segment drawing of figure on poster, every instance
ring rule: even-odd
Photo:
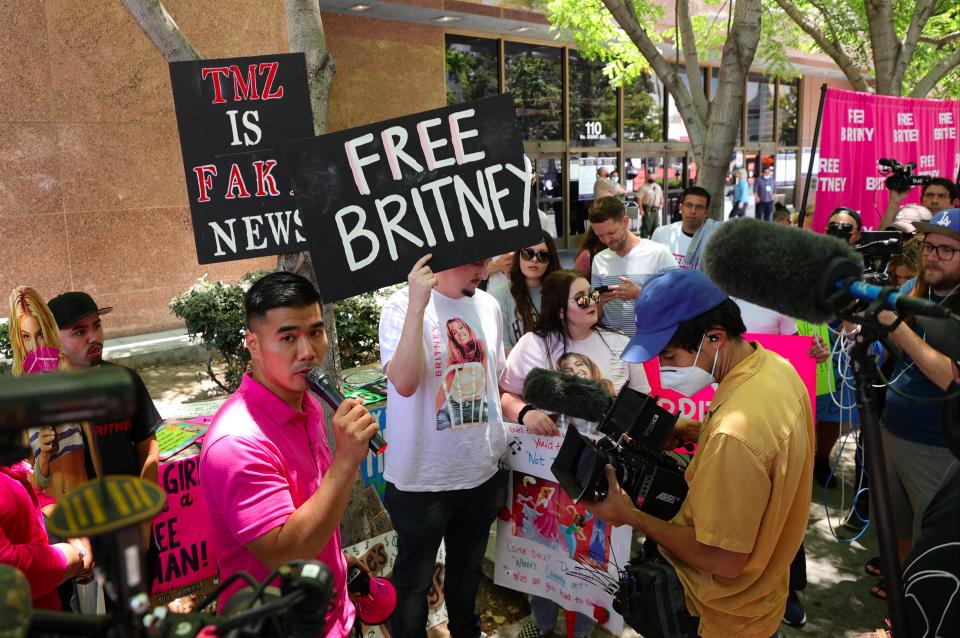
[[[610,531],[605,521],[601,519],[594,519],[594,522],[590,538],[589,550],[587,558],[587,562],[599,569],[606,570],[609,558],[610,536]]]
[[[486,380],[487,355],[484,343],[465,319],[455,316],[446,322],[447,342],[446,366],[441,389],[438,393],[437,402],[437,429],[442,430],[478,426],[486,423],[488,411]]]
[[[578,552],[578,545],[582,542],[588,540],[584,532],[584,525],[593,518],[592,514],[586,511],[579,511],[577,506],[569,505],[565,509],[566,513],[570,516],[569,522],[560,528],[570,558],[575,559]]]

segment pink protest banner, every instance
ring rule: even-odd
[[[211,544],[208,540],[211,536],[203,492],[200,486],[199,467],[199,456],[193,456],[174,462],[161,464],[159,475],[160,485],[167,494],[167,507],[153,519],[154,538],[160,550],[156,566],[152,594],[156,595],[171,590],[188,589],[197,582],[218,575],[217,561]]]
[[[816,411],[816,360],[807,354],[813,343],[813,338],[793,335],[745,334],[744,338],[750,341],[756,341],[768,350],[778,353],[789,361],[800,376],[807,389],[815,417]],[[691,397],[687,397],[672,390],[661,388],[659,366],[657,358],[643,364],[654,395],[659,397],[658,403],[666,409],[682,417],[701,421],[708,410],[715,390],[709,386]]]
[[[837,207],[844,206],[860,211],[865,229],[883,230],[877,228],[888,202],[888,192],[884,186],[885,177],[878,172],[878,159],[891,158],[903,163],[916,162],[916,174],[939,176],[955,180],[960,162],[960,136],[957,129],[960,124],[960,101],[892,97],[828,88],[824,102],[819,154],[814,231],[823,232],[830,213]],[[903,203],[919,202],[921,189],[917,186]]]

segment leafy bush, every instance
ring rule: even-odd
[[[249,365],[249,353],[243,344],[243,331],[245,319],[244,304],[244,295],[253,283],[267,272],[245,274],[238,283],[233,285],[218,281],[214,282],[202,278],[190,288],[174,297],[170,303],[171,312],[186,323],[186,328],[192,339],[201,341],[209,353],[207,368],[208,375],[214,383],[227,393],[233,392],[240,384],[244,373]],[[214,372],[212,363],[217,355],[227,364],[223,380]]]
[[[9,333],[9,324],[5,322],[0,322],[0,360],[8,360],[12,359],[12,348]]]
[[[245,293],[255,281],[268,273],[258,272],[244,275],[238,284],[233,285],[201,279],[190,288],[174,297],[170,303],[171,311],[186,323],[186,329],[193,339],[201,341],[210,353],[207,369],[208,376],[224,391],[230,393],[238,387],[249,364],[250,356],[243,343],[243,333],[245,318],[243,301]],[[341,365],[344,369],[377,362],[379,358],[378,326],[382,299],[397,288],[392,287],[339,301],[334,304]],[[214,358],[221,358],[227,366],[222,380],[213,369]]]

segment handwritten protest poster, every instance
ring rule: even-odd
[[[808,391],[815,418],[816,412],[816,360],[807,354],[813,342],[812,338],[794,335],[744,334],[744,338],[749,341],[756,341],[765,348],[782,356],[788,360],[800,376]],[[652,389],[652,394],[657,395],[659,404],[671,412],[685,418],[697,420],[703,420],[708,410],[715,391],[711,385],[691,397],[684,396],[672,390],[661,387],[658,360],[654,358],[643,365]]]
[[[833,357],[830,356],[816,366],[816,396],[836,393],[836,380]],[[802,321],[797,321],[798,333],[802,336],[820,337],[825,347],[829,349],[831,341],[829,327],[825,324],[812,324]]]
[[[356,557],[367,566],[373,575],[378,576],[389,577],[392,573],[397,554],[397,533],[392,531],[344,548],[345,552]],[[448,617],[443,596],[443,589],[445,554],[445,547],[442,541],[437,556],[432,584],[427,593],[428,612],[427,629],[432,628],[446,621]],[[389,638],[390,634],[381,626],[372,626],[362,625],[362,638]]]
[[[306,235],[320,291],[326,301],[334,301],[403,281],[415,261],[431,252],[430,268],[439,271],[540,242],[541,228],[537,213],[530,205],[532,185],[511,96],[504,94],[285,144],[284,155],[306,228]]]
[[[154,595],[171,590],[188,589],[199,581],[218,575],[217,562],[213,547],[203,492],[200,486],[199,456],[193,456],[178,461],[161,464],[159,475],[160,487],[167,493],[167,507],[152,520],[154,536],[160,551],[155,569],[155,579],[152,591]]]
[[[494,582],[498,585],[551,599],[564,608],[593,618],[597,607],[604,609],[609,615],[604,627],[617,635],[623,630],[623,618],[612,609],[612,597],[599,583],[613,584],[619,577],[619,571],[630,558],[630,527],[614,528],[595,518],[582,505],[576,505],[555,481],[550,469],[563,441],[563,436],[544,436],[529,434],[523,425],[507,423],[507,434],[511,453],[508,458],[512,472],[507,510],[497,523],[497,548]]]
[[[169,66],[189,200],[193,223],[198,263],[202,264],[301,251],[306,247],[301,215],[294,199],[280,149],[283,142],[314,135],[304,53],[291,53],[266,56],[173,62]]]
[[[385,468],[385,458],[390,449],[379,455],[369,451],[360,468],[361,478],[365,486],[373,486],[382,501],[384,495],[385,485],[383,475]],[[382,433],[386,430],[387,412],[385,405],[370,410],[370,413]]]

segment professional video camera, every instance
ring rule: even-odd
[[[930,182],[931,177],[924,175],[915,175],[916,164],[911,162],[905,165],[892,158],[883,158],[878,160],[879,167],[878,167],[880,174],[889,175],[885,181],[885,185],[888,190],[903,192],[909,191],[915,186],[922,186]]]
[[[865,283],[882,286],[890,284],[890,278],[887,272],[887,266],[892,256],[902,253],[902,234],[898,231],[881,231],[863,232],[861,236],[861,243],[854,248],[862,255],[864,267],[860,276]]]
[[[625,386],[600,419],[598,431],[605,435],[595,443],[572,427],[568,427],[565,438],[551,469],[558,482],[576,503],[584,497],[606,498],[608,487],[604,467],[610,463],[616,470],[618,481],[640,510],[665,520],[671,519],[679,510],[688,490],[679,461],[664,451],[664,446],[672,433],[677,417],[658,405],[655,398]]]
[[[60,499],[48,522],[48,528],[62,538],[100,537],[106,550],[97,554],[96,572],[113,604],[111,616],[101,616],[31,610],[29,628],[12,626],[12,635],[48,636],[103,636],[112,637],[167,636],[190,637],[198,634],[286,638],[323,635],[324,618],[333,587],[330,569],[316,561],[293,561],[278,568],[261,584],[242,572],[223,582],[198,608],[203,609],[237,579],[244,579],[255,591],[242,590],[231,598],[223,615],[195,614],[173,614],[163,607],[151,610],[141,548],[141,526],[162,510],[167,496],[154,484],[129,476],[109,476],[84,483]],[[66,373],[55,373],[19,378],[0,377],[0,463],[9,464],[25,457],[28,451],[22,446],[22,429],[40,424],[56,425],[84,420],[128,419],[134,408],[134,384],[129,372],[116,366]],[[30,600],[29,587],[24,578],[0,578],[15,585],[13,595]],[[279,592],[268,586],[279,577]]]

